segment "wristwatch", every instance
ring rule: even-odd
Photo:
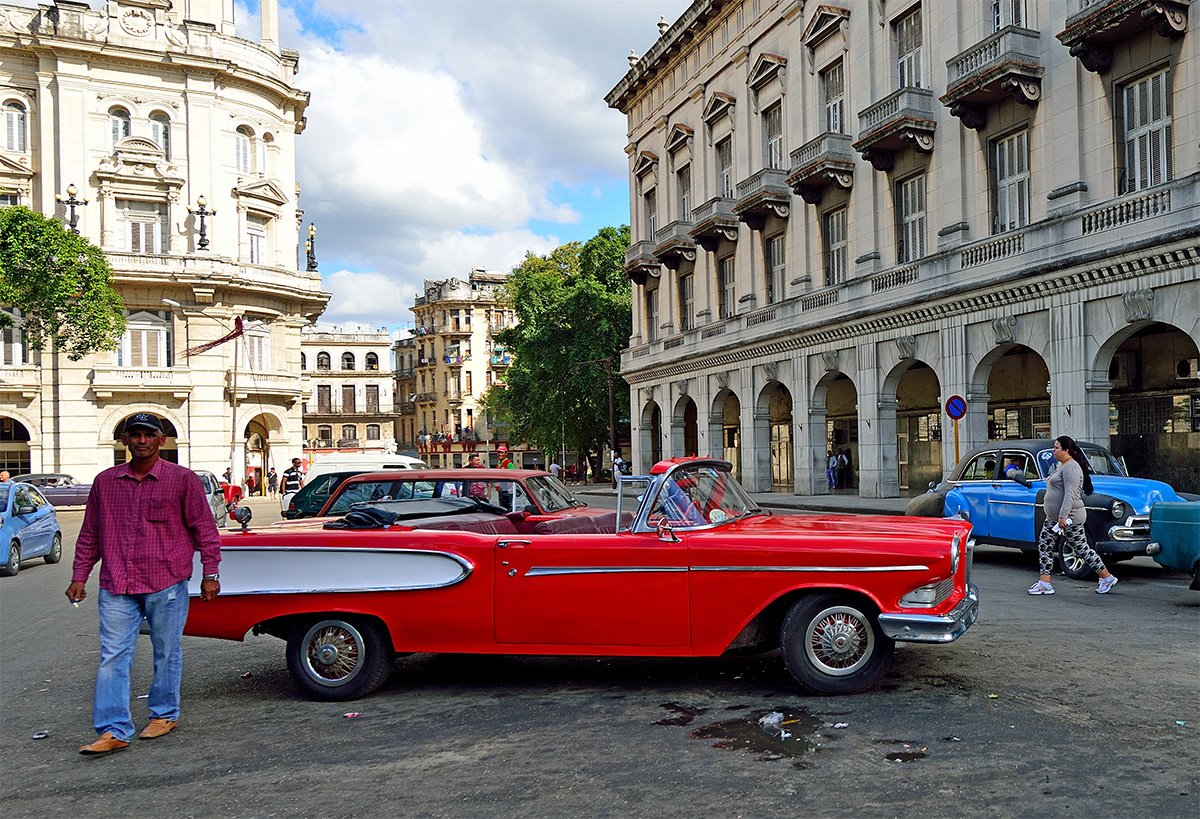
[[[219,581],[220,575],[216,573],[212,574],[208,574],[204,575],[202,579],[206,581],[210,580],[215,581]]]

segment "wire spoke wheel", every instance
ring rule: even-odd
[[[288,640],[288,665],[293,677],[299,685],[316,698],[327,700],[345,700],[363,696],[378,688],[388,678],[395,655],[394,650],[382,624],[367,618],[340,618],[328,616],[296,625]]]
[[[859,669],[868,659],[874,647],[874,635],[870,624],[865,621],[861,612],[845,606],[837,606],[821,612],[810,624],[806,634],[806,649],[810,660],[825,673],[837,676],[848,675]]]

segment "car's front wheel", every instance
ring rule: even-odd
[[[1092,568],[1087,564],[1083,557],[1069,542],[1067,538],[1061,537],[1058,543],[1057,550],[1060,565],[1064,574],[1074,580],[1089,580],[1094,579],[1096,575]],[[1093,539],[1089,534],[1085,534],[1089,546],[1094,547]]]
[[[804,597],[794,604],[784,619],[781,635],[781,649],[787,669],[801,686],[812,693],[830,695],[858,693],[874,686],[886,671],[894,651],[894,641],[883,634],[874,609],[851,597],[837,593],[824,593]]]
[[[62,537],[60,533],[56,533],[53,538],[49,552],[43,557],[46,564],[55,564],[61,561],[62,555]]]
[[[376,621],[368,619],[332,616],[302,622],[293,627],[287,642],[287,655],[289,671],[301,688],[317,699],[333,701],[354,699],[367,695],[383,684],[392,669],[395,653],[385,628]]]
[[[8,561],[5,566],[0,567],[0,576],[14,576],[19,573],[21,566],[21,555],[19,543],[15,540],[10,542]]]

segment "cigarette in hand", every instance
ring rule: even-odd
[[[71,602],[71,605],[75,608],[79,609],[79,602],[76,600]]]

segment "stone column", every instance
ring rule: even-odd
[[[877,345],[872,342],[862,342],[855,347],[856,373],[858,441],[856,453],[851,445],[852,471],[858,473],[853,476],[858,494],[862,497],[892,497],[899,493],[895,488],[890,495],[881,494],[885,472],[891,471],[892,482],[896,481],[894,406],[892,410],[891,439],[881,438],[879,419],[881,402],[885,400],[880,395]]]
[[[117,211],[111,183],[105,182],[100,185],[98,193],[99,202],[97,204],[101,212],[101,248],[107,251],[116,250]]]
[[[1048,312],[1050,331],[1050,345],[1048,363],[1050,367],[1051,397],[1051,427],[1053,436],[1064,434],[1083,440],[1093,440],[1088,425],[1088,407],[1087,384],[1090,375],[1087,368],[1086,332],[1082,301],[1075,301],[1058,305]],[[1106,436],[1108,432],[1107,416],[1101,432]]]
[[[237,216],[236,221],[238,256],[238,262],[242,264],[249,264],[249,250],[247,238],[247,207],[239,203],[236,207]]]
[[[966,328],[963,324],[957,322],[940,329],[941,360],[946,372],[938,373],[941,392],[939,403],[942,433],[943,474],[948,473],[957,462],[955,448],[954,421],[945,414],[944,408],[946,400],[952,395],[962,395],[967,403],[967,415],[958,422],[959,437],[958,458],[976,445],[980,445],[987,440],[987,408],[990,397],[983,386],[974,391],[971,381],[973,360],[968,354],[969,350]]]
[[[167,251],[172,254],[182,255],[188,251],[185,243],[185,235],[181,234],[178,227],[180,221],[180,194],[178,189],[173,189],[167,193],[166,218],[168,233],[168,246]]]

